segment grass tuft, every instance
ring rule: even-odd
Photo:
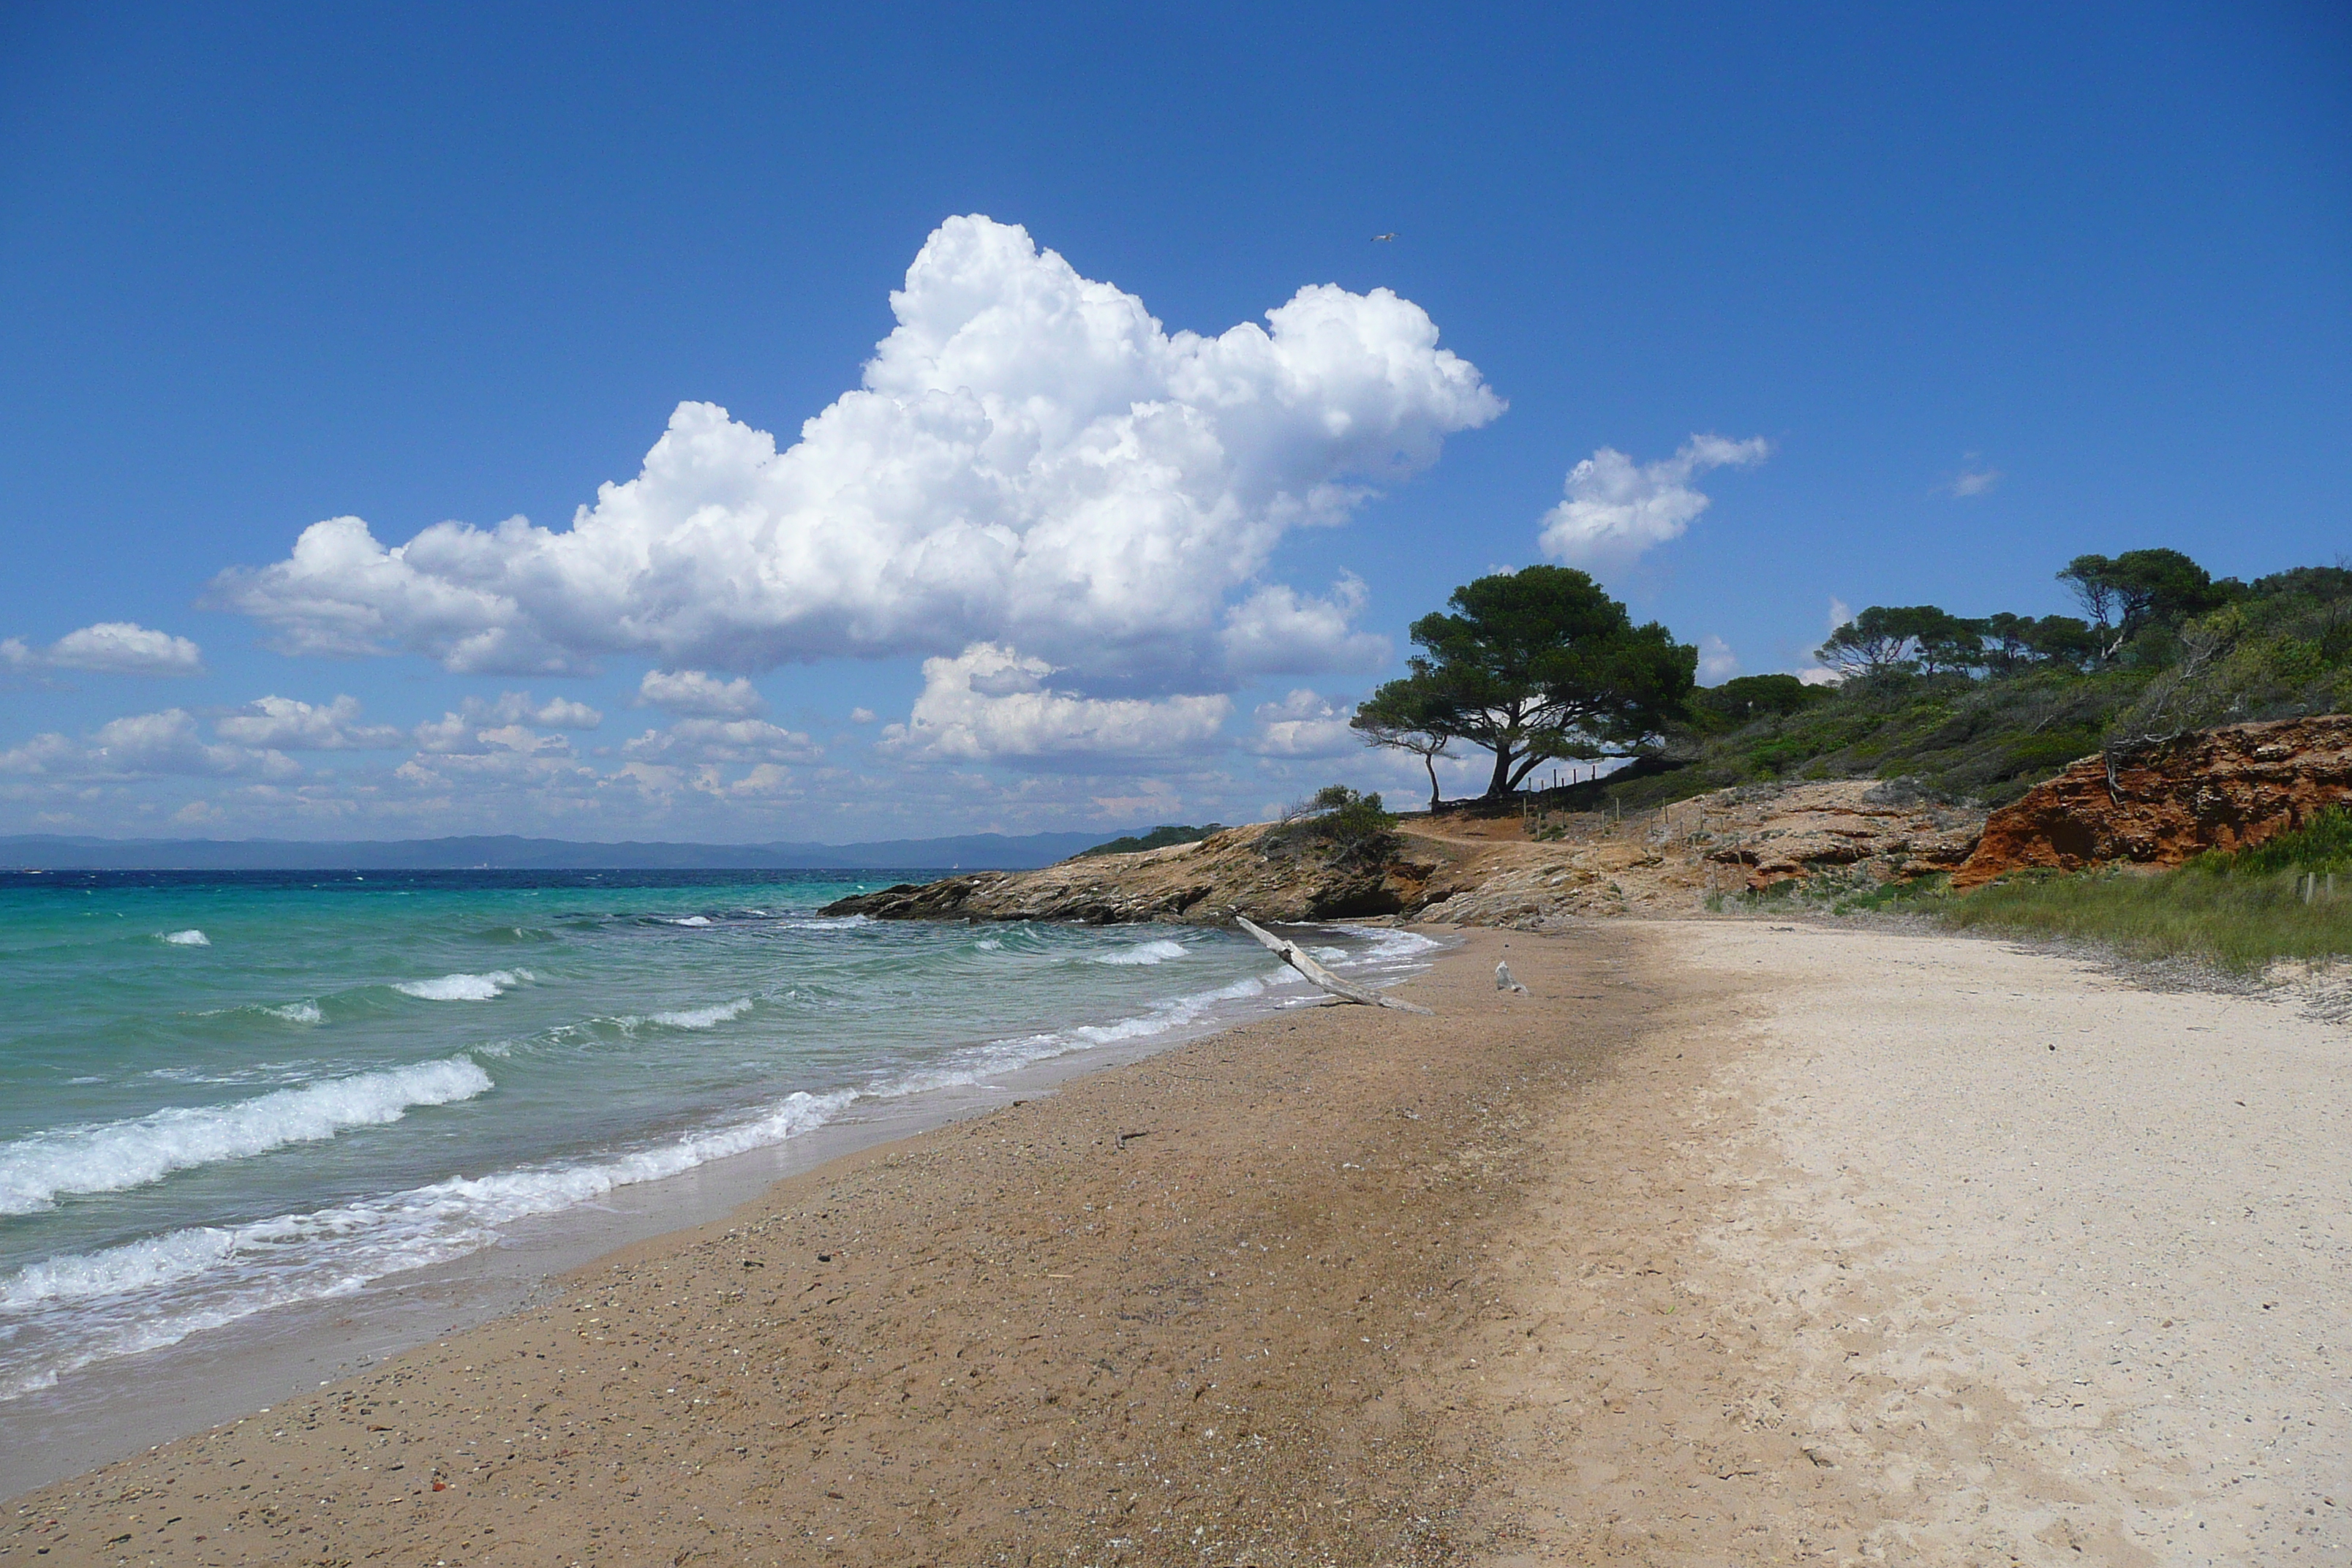
[[[2126,868],[2011,877],[1945,903],[1942,918],[1958,928],[1983,927],[2099,942],[2144,959],[2203,958],[2244,972],[2280,959],[2322,959],[2352,953],[2352,813],[2330,808],[2304,827],[2244,851],[2204,855],[2177,869],[2154,872]]]

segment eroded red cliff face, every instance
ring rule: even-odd
[[[2328,716],[2224,727],[2112,748],[2108,752],[2083,759],[1990,816],[1974,852],[1953,876],[1954,888],[1977,887],[2007,871],[2035,868],[2071,870],[2110,861],[2170,867],[2209,849],[2240,849],[2301,825],[2323,806],[2352,805],[2352,716]]]

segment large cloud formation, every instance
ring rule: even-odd
[[[933,231],[890,301],[898,321],[853,390],[810,420],[789,448],[708,403],[681,403],[635,479],[610,485],[561,532],[513,519],[490,529],[445,522],[390,548],[353,516],[312,524],[286,561],[219,577],[215,599],[268,623],[297,651],[424,653],[453,671],[565,672],[608,653],[650,653],[667,667],[756,672],[789,661],[839,656],[950,655],[983,642],[1132,684],[1196,691],[1242,676],[1364,666],[1374,652],[1347,624],[1361,592],[1345,583],[1327,600],[1258,580],[1287,529],[1341,521],[1372,489],[1427,467],[1445,435],[1487,423],[1504,407],[1472,365],[1440,347],[1431,318],[1391,291],[1307,286],[1266,316],[1211,337],[1165,331],[1135,296],[1084,277],[1019,227],[964,216]]]
[[[1753,465],[1769,456],[1771,445],[1761,437],[1737,442],[1717,435],[1693,435],[1672,458],[1638,465],[1625,453],[1605,447],[1575,466],[1566,478],[1564,499],[1543,517],[1539,537],[1545,552],[1569,564],[1602,570],[1627,565],[1651,548],[1679,537],[1712,502],[1690,482],[1698,473],[1719,467]]]

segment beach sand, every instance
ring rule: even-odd
[[[567,1278],[546,1302],[212,1432],[12,1500],[0,1562],[1117,1563],[2336,1563],[2352,1561],[2342,1323],[2352,1291],[2352,1092],[2344,1031],[2275,1000],[2140,991],[2078,963],[1975,940],[1734,921],[1619,922],[1550,937],[1479,931],[1406,990],[1437,1017],[1341,1006],[1293,1012],[1076,1080],[1055,1093],[793,1176],[724,1223],[646,1243]],[[1496,993],[1491,965],[1505,953],[1532,996]]]

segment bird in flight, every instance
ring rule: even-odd
[[[1398,237],[1394,231],[1372,237],[1373,242],[1384,242],[1392,241]]]

